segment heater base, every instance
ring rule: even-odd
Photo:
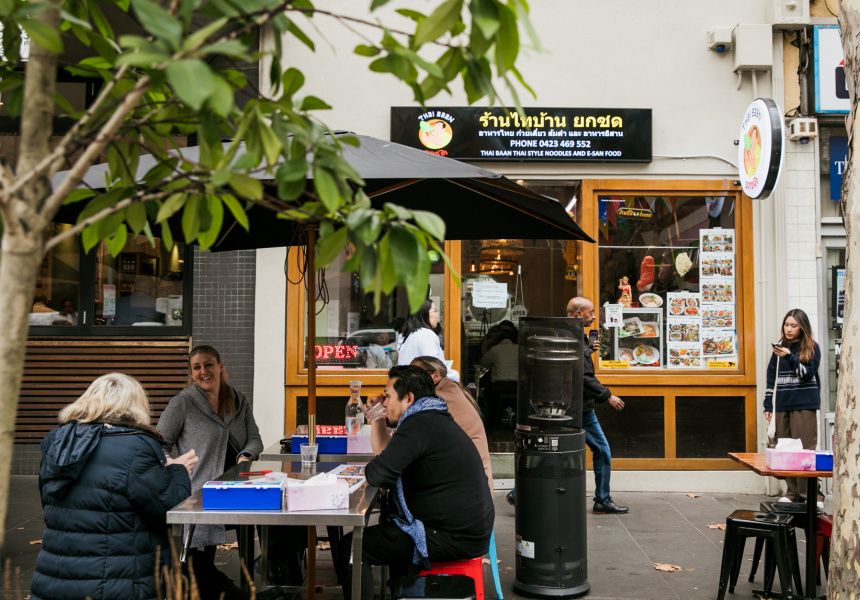
[[[576,598],[586,594],[590,591],[590,583],[587,582],[579,586],[570,588],[550,588],[527,584],[515,580],[513,584],[513,589],[517,592],[530,597],[541,598]]]

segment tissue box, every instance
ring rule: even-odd
[[[766,449],[766,465],[768,469],[779,471],[796,471],[815,470],[816,464],[816,459],[815,452],[811,450],[781,451],[773,449]]]
[[[347,435],[318,435],[316,437],[316,442],[319,446],[318,450],[318,454],[347,454]],[[291,452],[294,454],[300,454],[300,444],[308,444],[308,434],[293,434],[291,440]]]
[[[370,435],[365,435],[351,434],[346,436],[347,438],[347,454],[372,454],[371,437]]]
[[[285,506],[288,511],[323,510],[334,509],[345,509],[349,507],[349,485],[344,480],[339,480],[335,483],[313,484],[290,482],[285,491]]]
[[[261,510],[280,510],[282,506],[283,487],[281,482],[250,481],[212,481],[205,483],[202,489],[203,510],[238,510],[242,509]]]
[[[833,451],[816,451],[816,463],[815,470],[824,471],[833,471]]]

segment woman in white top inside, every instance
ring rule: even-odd
[[[445,359],[438,335],[434,331],[439,323],[438,309],[431,300],[427,299],[416,312],[407,318],[401,330],[402,338],[398,346],[398,365],[409,365],[414,358],[421,356],[431,356],[443,361]],[[448,368],[447,376],[451,381],[459,382],[459,373],[455,370]]]

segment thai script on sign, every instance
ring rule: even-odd
[[[525,116],[521,117],[519,113],[513,112],[506,115],[494,115],[488,111],[478,118],[483,127],[499,127],[535,128],[554,127],[567,127],[567,116],[554,116],[542,111],[538,116]],[[602,116],[576,116],[572,118],[574,128],[619,128],[623,127],[623,119],[619,116],[606,115]]]

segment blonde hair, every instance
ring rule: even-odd
[[[95,380],[81,397],[60,411],[58,419],[62,424],[74,421],[83,423],[98,422],[125,417],[130,418],[137,424],[150,425],[150,405],[146,392],[138,381],[127,375],[120,373],[111,373],[102,376]]]
[[[432,377],[432,373],[438,371],[442,377],[447,377],[447,365],[441,360],[432,356],[420,356],[413,359],[412,364],[419,366]],[[461,383],[455,382],[468,401],[480,415],[481,411],[475,399]]]

